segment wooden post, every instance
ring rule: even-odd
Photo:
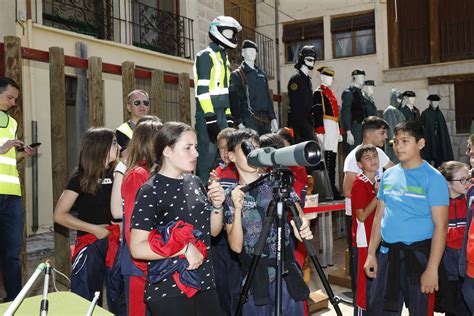
[[[280,115],[282,122],[280,122],[280,126],[283,127],[287,126],[288,117],[289,101],[289,97],[287,92],[285,92],[281,94],[281,106],[282,112]]]
[[[135,89],[135,77],[134,75],[135,67],[133,62],[126,61],[122,63],[122,81],[123,103],[123,121],[127,121],[129,117],[129,113],[127,109],[128,98],[127,97],[130,92]]]
[[[57,47],[51,47],[49,51],[50,97],[51,127],[51,148],[53,191],[53,205],[56,205],[57,202],[67,184],[68,178],[67,136],[66,115],[65,92],[65,71],[64,52],[63,48]],[[54,239],[55,265],[57,269],[69,276],[71,270],[69,240],[69,230],[65,227],[58,224],[54,224]]]
[[[399,27],[398,18],[395,13],[397,11],[396,4],[396,0],[387,0],[387,18],[389,46],[389,64],[390,68],[397,68],[401,66],[400,58],[401,54],[400,49],[400,33]]]
[[[440,63],[440,39],[439,34],[440,36],[439,9],[439,0],[429,0],[429,6],[430,28],[430,45],[431,59],[431,63]]]
[[[180,113],[181,121],[187,124],[191,124],[191,119],[190,98],[190,94],[189,73],[181,73],[179,76],[179,101]]]
[[[104,126],[104,85],[102,79],[102,58],[93,56],[89,58],[89,65],[88,70],[89,82],[88,80],[89,88],[89,96],[88,100],[89,110],[89,127],[97,127]]]
[[[16,102],[16,106],[11,109],[8,113],[18,122],[17,133],[17,138],[24,140],[24,133],[23,129],[24,123],[23,113],[22,86],[22,69],[21,46],[21,42],[20,38],[13,36],[6,36],[4,39],[4,67],[5,76],[10,78],[16,81],[20,88],[20,92],[19,97]],[[22,194],[22,206],[25,211],[23,213],[23,237],[21,254],[22,272],[22,278],[25,282],[28,276],[27,265],[26,240],[27,234],[27,216],[28,212],[25,208],[25,189],[24,185],[25,167],[25,160],[17,164],[17,168],[19,175]]]
[[[152,70],[151,81],[151,89],[150,93],[151,103],[151,114],[159,117],[163,122],[165,119],[166,110],[165,106],[166,98],[165,91],[164,74],[162,70]]]

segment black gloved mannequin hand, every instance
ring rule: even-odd
[[[235,128],[235,121],[232,115],[230,114],[226,114],[226,118],[227,124],[229,127]]]
[[[206,113],[205,116],[207,130],[209,138],[209,139],[212,143],[216,143],[218,133],[220,132],[220,128],[218,124],[216,115],[213,113]]]

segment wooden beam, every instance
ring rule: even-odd
[[[440,36],[439,38],[440,33],[439,5],[439,0],[429,0],[430,32],[430,43],[431,59],[431,63],[440,63]]]
[[[102,58],[93,56],[89,58],[88,76],[89,78],[88,85],[89,83],[89,96],[88,100],[89,110],[89,127],[99,127],[104,126],[104,86],[102,78]]]
[[[127,97],[130,92],[135,89],[135,78],[134,73],[135,67],[133,62],[126,61],[122,63],[122,81],[123,103],[123,121],[127,121],[129,118],[129,113],[127,109],[128,98]]]
[[[428,78],[428,85],[450,84],[454,83],[465,82],[473,82],[474,80],[474,74],[461,74],[457,75],[452,75],[446,76],[432,77]]]
[[[22,90],[22,67],[21,46],[21,42],[20,38],[12,36],[6,36],[4,39],[4,75],[16,81],[20,88],[20,93]],[[23,213],[23,232],[22,249],[20,254],[22,267],[22,277],[23,281],[26,281],[28,276],[27,265],[26,240],[27,224],[28,212],[25,208],[25,185],[24,187],[25,179],[25,160],[17,164],[17,168],[19,175],[22,194],[22,206],[25,211]],[[22,92],[16,102],[16,106],[11,109],[8,113],[18,122],[17,133],[17,138],[23,140],[24,140],[24,125]]]
[[[401,54],[400,49],[400,33],[398,19],[396,15],[397,9],[395,6],[396,4],[395,0],[387,0],[387,18],[388,34],[389,44],[388,42],[389,50],[389,64],[390,68],[396,68],[400,67],[401,63],[400,58]]]
[[[179,76],[179,101],[180,113],[181,121],[185,123],[190,125],[191,123],[190,95],[189,74],[187,73],[181,73]]]
[[[159,117],[163,122],[166,114],[166,100],[165,89],[164,74],[162,70],[153,70],[151,78],[151,89],[150,93],[151,103],[151,114]]]
[[[65,92],[65,75],[64,52],[63,48],[59,47],[50,47],[49,52],[50,95],[51,135],[51,158],[52,166],[53,192],[53,205],[56,205],[57,202],[67,184],[68,179],[67,134],[66,115]],[[55,265],[58,270],[63,271],[66,275],[70,275],[71,270],[69,240],[69,230],[65,227],[58,224],[54,224],[54,237]]]

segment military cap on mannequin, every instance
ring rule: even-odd
[[[248,40],[244,40],[242,44],[242,49],[250,48],[254,48],[258,53],[258,46],[252,41]]]
[[[359,75],[363,75],[365,76],[366,74],[364,70],[362,69],[354,69],[351,74],[351,76]]]
[[[332,77],[334,77],[335,73],[336,72],[332,69],[326,66],[322,66],[317,69],[317,71],[324,75]]]
[[[375,81],[373,80],[366,80],[365,82],[364,80],[364,85],[367,86],[375,86]]]

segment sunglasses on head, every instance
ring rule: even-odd
[[[150,101],[146,100],[134,100],[133,103],[133,105],[138,106],[141,104],[143,104],[143,105],[148,107],[150,105]]]

